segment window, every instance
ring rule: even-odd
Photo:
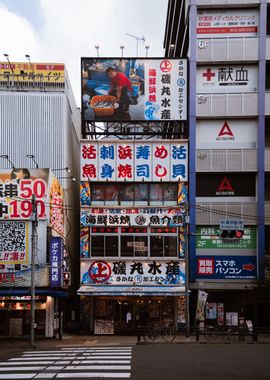
[[[91,248],[91,256],[98,257],[96,256],[104,257],[104,236],[97,236],[93,235],[91,238],[91,243],[92,241]]]
[[[118,255],[118,236],[105,236],[105,256],[110,257],[117,257]]]
[[[152,205],[177,205],[177,201],[178,183],[170,183],[149,184],[145,183],[127,184],[129,183],[97,184],[92,183],[91,186],[91,193],[92,205],[128,205],[126,206],[139,205],[143,206]]]
[[[99,228],[93,227],[91,230],[91,257],[117,257],[119,256],[124,258],[143,257],[178,257],[179,248],[178,237],[178,229],[166,227],[167,228],[132,227],[112,228]]]

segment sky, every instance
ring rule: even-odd
[[[163,44],[168,0],[0,0],[0,33],[1,37],[0,52],[0,62],[5,60],[3,54],[7,53],[11,62],[26,62],[25,54],[29,54],[32,62],[48,62],[55,63],[62,62],[66,65],[77,104],[80,107],[80,57],[89,57],[98,56],[94,45],[99,45],[99,57],[121,56],[120,45],[124,45],[124,56],[136,56],[136,40],[126,35],[127,33],[146,38],[146,43],[139,42],[139,56],[145,56],[145,45],[150,45],[148,57],[160,57],[164,56]]]

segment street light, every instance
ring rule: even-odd
[[[34,74],[34,71],[33,66],[30,59],[30,55],[29,54],[25,54],[26,59],[29,61],[29,64],[33,74]]]
[[[69,167],[64,167],[66,168],[62,168],[50,169],[53,171],[65,171],[69,173],[73,172],[72,171]]]
[[[97,55],[99,59],[99,46],[97,43],[95,46],[96,51],[97,49]]]
[[[121,56],[123,59],[123,53],[125,45],[124,47],[124,45],[120,45],[121,52]]]
[[[9,60],[9,55],[5,53],[4,56],[7,60],[9,65],[9,67],[11,70],[14,76],[14,71]]]
[[[150,46],[151,45],[145,45],[146,55],[146,59],[148,57],[148,53]]]
[[[11,165],[12,169],[16,168],[15,167],[13,163],[10,159],[8,155],[0,155],[0,158],[5,158]]]
[[[39,166],[36,160],[34,155],[32,154],[27,154],[26,157],[32,159],[36,166],[36,168],[39,168]]]
[[[59,179],[70,179],[73,181],[71,182],[76,182],[76,178],[71,176],[67,177],[59,177]]]

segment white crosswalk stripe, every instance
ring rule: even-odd
[[[113,347],[87,347],[83,348],[73,347],[63,347],[58,350],[31,350],[23,352],[20,357],[11,358],[6,361],[0,362],[0,380],[27,379],[63,379],[76,378],[91,379],[110,378],[119,379],[131,377],[131,369],[132,347]]]

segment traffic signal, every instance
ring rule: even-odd
[[[231,230],[224,229],[220,231],[220,237],[223,239],[241,239],[243,237],[244,233],[244,231],[242,230],[235,230],[233,229]]]
[[[71,282],[71,273],[69,272],[64,272],[63,275],[64,285],[66,286],[70,286]]]

